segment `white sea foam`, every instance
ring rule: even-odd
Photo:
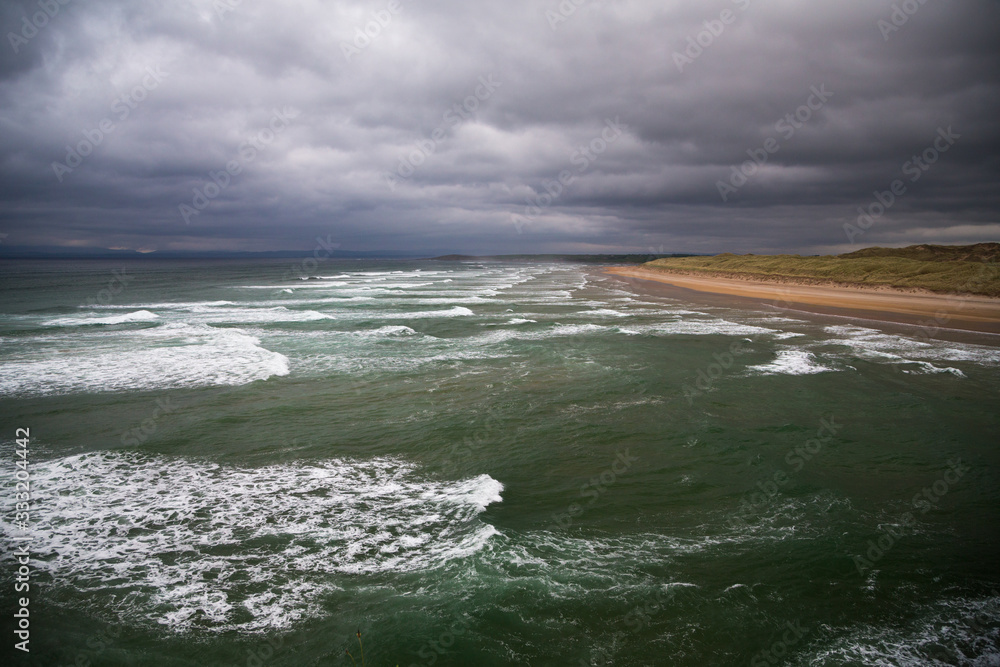
[[[305,322],[329,319],[335,319],[332,315],[318,312],[314,310],[294,310],[281,306],[266,308],[218,308],[209,310],[195,311],[195,317],[189,319],[204,323],[270,323],[293,322]]]
[[[776,360],[766,364],[749,366],[748,369],[766,375],[805,375],[837,370],[818,363],[812,353],[802,350],[791,349],[793,350],[778,350]]]
[[[665,335],[715,335],[742,336],[778,333],[773,329],[745,324],[741,324],[721,319],[679,319],[672,322],[643,326],[642,329],[650,333]]]
[[[419,335],[417,331],[409,327],[400,325],[381,326],[377,329],[354,332],[354,335],[383,337],[386,336],[396,337],[401,336],[410,336]]]
[[[537,323],[538,320],[526,318],[512,318],[503,322],[493,322],[485,323],[484,326],[491,327],[496,327],[513,326],[530,323]]]
[[[59,318],[43,322],[44,326],[74,326],[97,325],[113,325],[136,322],[148,322],[158,319],[159,315],[144,309],[122,315],[102,317],[71,317]]]
[[[966,377],[964,373],[959,369],[952,367],[939,367],[929,362],[921,361],[915,361],[917,369],[903,369],[904,373],[930,374],[949,373],[958,377]],[[902,363],[907,363],[904,359]]]
[[[446,298],[446,297],[467,299],[471,297],[491,297],[497,295],[497,291],[489,288],[475,287],[469,287],[465,289],[444,289],[422,290],[412,293],[420,298]],[[356,293],[366,295],[382,295],[389,294],[380,298],[395,298],[400,296],[405,293],[382,290],[380,291],[369,288],[362,290],[340,290],[340,292],[349,294]]]
[[[444,317],[456,317],[471,316],[475,314],[472,310],[461,306],[456,306],[448,310],[426,311],[421,311],[406,313],[378,313],[378,319],[418,319]]]
[[[297,290],[306,289],[331,289],[336,287],[347,286],[349,283],[342,281],[309,281],[304,279],[303,284],[297,284],[293,287]],[[272,284],[268,285],[245,285],[233,286],[232,289],[269,290],[279,291],[288,288],[287,284]]]
[[[316,305],[327,304],[340,305],[349,304],[353,302],[368,302],[375,301],[377,297],[369,296],[316,296],[311,297],[291,299],[282,297],[270,300],[258,301],[249,301],[242,304],[247,307],[273,307],[280,304],[284,306],[305,305]]]
[[[381,290],[400,290],[432,286],[446,281],[408,283],[396,282],[390,283],[378,281],[365,281],[368,282],[379,282],[374,287]]]
[[[551,338],[586,335],[616,333],[617,327],[593,324],[561,324],[555,323],[545,329],[528,331],[521,328],[498,328],[478,335],[470,339],[471,343],[490,348],[497,344],[510,340],[543,340]]]
[[[606,308],[595,309],[586,311],[582,311],[576,314],[581,316],[602,317],[628,317],[634,314]]]
[[[256,468],[237,468],[205,462],[117,452],[97,452],[33,464],[33,478],[39,489],[37,502],[46,507],[45,517],[34,523],[33,551],[38,567],[48,571],[56,583],[84,593],[100,591],[99,599],[111,600],[103,614],[134,622],[165,625],[176,631],[273,631],[322,613],[322,595],[336,590],[332,574],[366,574],[430,569],[481,550],[497,530],[476,518],[489,504],[501,501],[502,484],[486,475],[455,481],[429,480],[407,462],[389,459],[361,461],[333,460]],[[13,494],[3,495],[1,525],[5,534],[12,534]]]
[[[285,307],[296,303],[315,304],[317,300],[296,300],[283,299],[270,301],[246,303],[240,306],[227,302],[177,304],[171,308],[164,308],[167,316],[185,313],[184,320],[188,322],[207,323],[221,323],[296,322],[332,319],[334,315],[321,313],[314,310],[296,310]],[[160,317],[150,312],[148,316],[138,317],[133,321],[142,321],[155,319]],[[112,322],[112,318],[100,318],[104,324],[115,324],[120,322]],[[86,324],[91,318],[81,319]]]
[[[132,391],[218,385],[237,385],[288,374],[288,360],[284,355],[264,349],[257,338],[237,330],[179,323],[169,323],[158,327],[128,331],[110,331],[54,337],[31,356],[5,362],[0,368],[0,395],[34,395],[85,392]],[[51,352],[50,344],[55,344],[58,352]]]
[[[353,272],[349,275],[356,276],[379,276],[402,275],[407,272],[396,270],[398,271],[367,271]],[[419,272],[409,272],[410,275],[419,275]]]
[[[904,618],[889,625],[861,623],[823,636],[821,627],[813,643],[820,641],[807,657],[791,664],[798,665],[838,665],[859,664],[889,667],[899,665],[966,665],[980,667],[1000,665],[1000,598],[995,596],[982,598],[945,598],[918,608]]]
[[[824,331],[840,337],[824,341],[825,344],[837,344],[849,347],[856,356],[872,361],[886,361],[890,363],[904,363],[921,364],[926,361],[964,361],[993,366],[1000,364],[1000,348],[964,343],[959,343],[934,340],[917,340],[904,336],[886,334],[873,329],[853,326],[827,326]],[[961,370],[950,368],[943,371],[959,375]]]
[[[291,359],[291,367],[295,374],[319,374],[340,373],[354,375],[371,373],[382,374],[389,372],[411,371],[427,366],[445,366],[453,368],[467,361],[504,358],[509,356],[504,352],[486,348],[478,349],[455,348],[450,340],[441,339],[417,332],[410,334],[401,330],[395,332],[371,330],[367,333],[357,332],[348,334],[356,340],[387,341],[397,341],[407,349],[387,354],[384,350],[360,349],[355,345],[345,346],[334,345],[329,353],[305,355]]]
[[[298,296],[319,301],[327,299],[345,299],[349,297],[377,298],[388,300],[414,298],[432,298],[453,297],[465,300],[473,300],[477,297],[496,295],[496,290],[472,288],[459,290],[427,289],[408,290],[401,287],[394,287],[389,285],[369,286],[350,285],[346,286],[338,286],[331,283],[312,283],[296,287],[295,292]],[[245,286],[239,289],[269,289],[276,295],[283,292],[283,286],[277,285],[270,286],[262,285],[260,286]],[[306,296],[315,293],[315,297]],[[302,291],[307,286],[310,290]]]
[[[561,530],[554,520],[547,529],[520,533],[515,538],[502,533],[488,543],[479,559],[481,566],[499,569],[499,576],[516,576],[521,582],[527,577],[536,577],[544,580],[544,587],[548,594],[577,597],[582,582],[588,588],[601,588],[599,582],[606,582],[602,589],[606,595],[614,595],[648,585],[666,588],[677,586],[685,588],[694,586],[686,582],[666,582],[649,578],[643,570],[648,562],[667,563],[682,555],[709,553],[745,542],[782,541],[790,538],[794,531],[789,527],[769,528],[755,532],[743,530],[692,538],[656,533],[648,533],[618,536],[574,535],[572,531]]]
[[[551,327],[542,330],[526,331],[515,329],[501,329],[477,337],[479,342],[493,344],[513,339],[522,340],[540,340],[548,338],[569,336],[614,334],[635,335],[717,335],[740,336],[776,333],[771,329],[734,323],[724,320],[699,320],[677,320],[672,322],[623,326],[591,323],[569,324],[554,323]]]
[[[175,310],[188,311],[193,309],[226,306],[234,306],[238,304],[231,301],[218,300],[216,301],[174,302],[148,303],[144,304],[116,305],[113,304],[105,305],[96,304],[92,306],[85,306],[97,309],[109,309],[116,310],[137,308],[155,310]]]
[[[414,305],[443,305],[459,303],[481,303],[487,301],[481,297],[473,295],[466,297],[440,297],[436,298],[406,297],[395,298],[390,296],[381,298],[380,302],[389,304]]]

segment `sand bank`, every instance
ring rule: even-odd
[[[635,267],[611,267],[606,272],[623,277],[662,283],[700,292],[735,296],[761,300],[781,307],[810,306],[818,312],[831,313],[862,313],[873,319],[881,319],[877,313],[892,314],[904,317],[885,317],[886,320],[928,326],[1000,333],[1000,299],[978,296],[941,295],[930,293],[918,293],[887,289],[869,289],[848,287],[755,281],[677,274]]]

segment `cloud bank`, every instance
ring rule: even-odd
[[[25,0],[3,3],[0,60],[0,228],[5,244],[119,247],[167,250],[312,249],[316,236],[336,238],[344,249],[444,253],[653,251],[840,252],[863,246],[978,242],[1000,238],[998,134],[1000,4],[983,0],[847,0],[836,3],[730,0],[703,3],[635,0],[510,0],[486,3],[420,0],[320,1],[225,0],[141,1]]]

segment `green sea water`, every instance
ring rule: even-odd
[[[652,293],[589,267],[573,264],[406,261],[91,261],[10,261],[0,265],[0,467],[2,471],[0,597],[3,665],[341,665],[362,664],[356,631],[362,632],[365,665],[1000,665],[1000,463],[997,438],[1000,379],[999,339],[816,315],[756,304]],[[16,650],[17,548],[30,545],[30,654]],[[16,519],[17,428],[29,429],[30,521],[21,527]]]

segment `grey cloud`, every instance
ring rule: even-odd
[[[0,228],[8,245],[123,245],[169,249],[310,249],[317,234],[333,234],[345,248],[441,252],[618,251],[646,250],[827,252],[851,249],[842,229],[901,173],[902,165],[931,144],[939,127],[952,126],[962,137],[863,235],[864,245],[995,240],[997,235],[999,5],[985,0],[927,1],[885,40],[877,21],[889,20],[898,1],[823,3],[718,0],[709,3],[592,0],[550,26],[561,3],[523,0],[501,3],[416,0],[359,2],[228,0],[231,11],[210,0],[169,3],[69,0],[16,54],[9,40],[38,9],[37,2],[10,2],[0,12],[4,42],[0,47]],[[180,211],[228,162],[241,159],[241,144],[266,129],[273,111],[289,106],[302,112],[258,151],[187,225]],[[716,186],[771,139],[781,148],[724,203]],[[103,120],[114,127],[61,181],[52,166],[99,131]],[[834,93],[789,135],[775,124],[804,105],[816,85]],[[682,69],[674,60],[728,9],[734,18]],[[580,150],[598,139],[607,120],[616,118],[628,128],[581,169]],[[168,74],[138,100],[121,101],[142,84],[150,68]],[[544,207],[545,188],[566,169],[574,178]],[[474,98],[481,77],[492,76],[502,84],[484,100]],[[379,34],[355,45],[356,28]],[[398,174],[401,159],[416,168],[407,178]],[[516,226],[511,216],[527,214],[530,223]],[[341,45],[358,48],[348,60]]]

